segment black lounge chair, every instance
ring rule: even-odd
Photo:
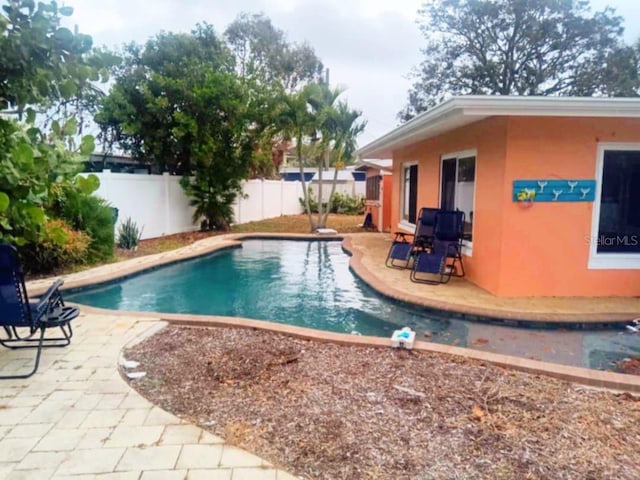
[[[417,252],[410,277],[412,281],[417,283],[438,284],[447,283],[452,276],[463,277],[465,273],[461,252],[464,229],[464,212],[458,211],[442,211],[437,213],[433,238],[430,249]],[[423,274],[427,274],[426,278]]]
[[[416,222],[416,229],[413,235],[413,239],[410,243],[406,237],[411,235],[404,232],[395,232],[395,237],[392,245],[390,249],[385,263],[386,267],[403,269],[408,268],[411,258],[414,253],[429,249],[433,240],[436,217],[440,210],[436,208],[430,208],[424,207],[419,212]],[[403,262],[399,265],[395,262]]]
[[[0,376],[0,379],[16,379],[27,378],[34,374],[38,369],[41,352],[43,347],[64,347],[69,345],[73,334],[70,322],[79,315],[79,311],[76,307],[65,306],[59,288],[63,284],[63,280],[57,280],[49,288],[37,301],[30,302],[25,285],[24,277],[15,248],[9,245],[0,244],[0,324],[3,328],[7,338],[0,338],[0,345],[12,349],[36,348],[35,364],[30,373],[10,376]],[[62,332],[62,336],[45,338],[46,329],[59,327]]]

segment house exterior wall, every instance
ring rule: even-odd
[[[418,210],[422,207],[438,207],[440,198],[440,176],[441,156],[466,150],[476,150],[475,196],[472,256],[463,256],[467,279],[493,293],[498,294],[500,283],[500,253],[503,231],[503,198],[506,198],[505,185],[505,166],[507,123],[507,118],[493,117],[452,131],[393,152],[393,193],[391,205],[391,232],[398,231],[400,220],[402,183],[402,165],[406,163],[418,162],[418,182],[417,205]]]
[[[392,187],[393,185],[393,175],[383,175],[382,180],[381,189],[382,187],[382,218],[381,231],[385,232],[390,231],[391,227],[391,216],[392,208],[391,210],[393,191]]]
[[[503,217],[502,270],[497,291],[500,296],[640,296],[640,270],[610,270],[588,269],[594,202],[538,202],[526,210],[511,200],[511,183],[517,179],[596,179],[597,147],[601,142],[640,142],[640,119],[606,118],[573,118],[509,117],[507,129],[507,142],[506,183],[503,192],[504,213]]]
[[[402,188],[402,164],[418,162],[418,186],[417,207],[439,207],[440,160],[443,155],[468,150],[476,150],[476,176],[472,257],[464,256],[468,280],[498,296],[640,296],[640,270],[588,269],[594,203],[588,202],[536,202],[530,209],[512,201],[512,182],[519,179],[596,179],[597,145],[603,142],[640,142],[640,119],[559,117],[492,117],[393,152],[393,194],[391,204],[391,232],[399,230]]]

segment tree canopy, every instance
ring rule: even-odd
[[[224,36],[235,57],[235,61],[238,74],[243,78],[252,78],[290,92],[305,83],[317,81],[323,71],[323,64],[316,55],[312,47],[305,43],[297,44],[287,42],[285,32],[275,27],[269,18],[261,14],[252,14],[242,13],[225,30]]]
[[[122,54],[123,62],[114,69],[113,75],[115,82],[95,118],[101,130],[101,137],[106,151],[115,145],[135,158],[148,160],[157,165],[159,170],[180,174],[191,172],[195,156],[205,148],[194,143],[200,129],[216,128],[216,124],[203,124],[199,119],[210,106],[204,106],[197,94],[203,90],[207,82],[214,82],[216,77],[234,76],[231,54],[209,25],[196,26],[191,34],[160,33],[141,46],[133,43],[126,46]],[[223,115],[220,111],[219,118],[223,121]],[[221,82],[224,87],[229,83]]]
[[[413,73],[415,82],[409,93],[408,105],[398,116],[403,120],[407,120],[443,100],[446,96],[460,94],[607,96],[636,96],[638,91],[638,59],[636,51],[622,42],[623,27],[621,18],[610,7],[592,14],[587,0],[428,0],[419,11],[419,26],[427,43],[423,51],[425,59]]]
[[[113,251],[113,227],[111,210],[91,195],[99,186],[98,178],[74,179],[82,165],[81,161],[94,150],[94,139],[91,135],[78,136],[82,120],[77,109],[67,108],[72,104],[83,104],[89,97],[98,98],[93,82],[106,79],[106,58],[92,49],[92,38],[61,26],[61,18],[73,14],[71,7],[60,7],[53,1],[48,3],[29,0],[9,0],[0,13],[0,139],[0,241],[11,243],[29,251],[27,267],[59,266],[56,262],[68,262],[70,258],[80,261],[108,256]],[[93,220],[99,215],[102,229]],[[37,117],[46,114],[45,122]]]

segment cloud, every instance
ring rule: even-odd
[[[265,13],[277,27],[287,32],[288,40],[296,42],[308,42],[330,69],[332,83],[348,86],[345,96],[352,107],[362,110],[370,123],[358,142],[363,145],[397,126],[396,114],[405,104],[410,83],[406,76],[422,59],[420,49],[423,45],[415,20],[422,0],[246,0],[220,1],[190,0],[65,0],[65,4],[76,7],[71,22],[79,25],[80,31],[92,35],[96,45],[118,46],[133,41],[142,43],[160,31],[189,31],[199,22],[211,23],[220,34],[240,12]],[[629,20],[640,17],[640,3],[636,0],[591,0],[592,10],[596,11],[610,5],[617,9],[617,13],[627,19],[625,38],[629,43],[640,38],[640,23]]]

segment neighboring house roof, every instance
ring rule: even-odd
[[[390,159],[362,159],[357,164],[356,170],[361,170],[366,171],[367,168],[371,168],[391,172],[393,167],[392,168],[393,161]]]
[[[640,98],[565,97],[505,96],[456,96],[423,113],[390,132],[358,150],[355,154],[360,158],[390,158],[394,150],[444,133],[474,122],[493,116],[543,116],[566,117],[640,117]]]

